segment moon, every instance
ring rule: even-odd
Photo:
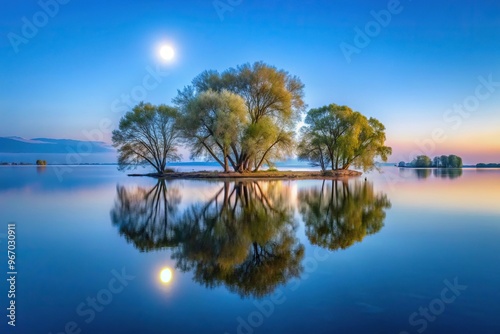
[[[175,55],[175,51],[173,47],[170,45],[164,45],[160,47],[159,53],[161,58],[166,61],[170,61],[174,59]]]
[[[172,270],[169,268],[164,268],[160,273],[160,280],[164,283],[169,283],[171,280],[173,275],[172,274]]]

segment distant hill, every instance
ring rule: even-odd
[[[37,153],[41,154],[52,153],[83,153],[110,153],[116,151],[113,147],[103,142],[89,141],[83,141],[67,139],[61,139],[39,138],[27,139],[19,137],[0,137],[0,153]]]

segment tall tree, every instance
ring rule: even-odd
[[[238,157],[234,155],[232,148],[240,142],[242,138],[244,127],[247,123],[245,104],[243,100],[240,96],[226,90],[219,92],[210,89],[201,93],[188,101],[184,108],[183,116],[180,122],[182,130],[183,136],[191,147],[191,153],[192,157],[206,156],[211,158],[218,162],[224,169],[227,173],[229,170],[229,160],[233,166]]]
[[[309,161],[313,164],[321,166],[324,171],[329,167],[333,170],[348,169],[351,165],[368,170],[373,169],[376,157],[378,157],[385,162],[393,150],[385,145],[385,127],[377,120],[373,118],[368,119],[358,112],[353,111],[348,106],[331,105],[309,110],[305,121],[306,125],[301,130],[301,140],[298,146],[298,154],[300,159]]]
[[[442,155],[440,159],[441,165],[444,168],[448,168],[449,163],[448,160],[448,156],[444,155]]]
[[[179,91],[174,101],[180,109],[184,120],[183,124],[188,124],[196,113],[192,103],[205,93],[211,91],[218,93],[229,91],[240,96],[244,100],[245,112],[245,120],[238,117],[242,126],[238,128],[238,135],[233,137],[228,150],[221,149],[220,140],[217,133],[206,134],[202,139],[206,142],[215,143],[216,150],[204,145],[196,145],[191,153],[193,157],[202,156],[209,156],[227,170],[226,160],[234,170],[241,172],[259,169],[264,163],[272,164],[275,160],[285,158],[293,153],[294,129],[305,107],[303,100],[303,85],[298,78],[261,62],[246,64],[219,73],[215,71],[205,71],[193,80],[191,86],[185,87],[183,91]],[[193,142],[200,142],[200,137],[195,136],[198,132],[195,126],[204,126],[199,122],[191,122],[192,128],[184,133],[187,140]],[[228,118],[234,111],[230,111],[220,115]]]
[[[462,168],[463,164],[462,162],[462,158],[459,157],[455,155],[449,155],[448,158],[448,167],[451,168]]]
[[[421,156],[417,156],[412,162],[412,166],[415,167],[427,168],[432,166],[432,161],[428,156],[424,155],[419,155]]]
[[[176,121],[178,114],[175,108],[164,105],[155,106],[149,103],[141,103],[125,114],[120,121],[118,130],[114,130],[112,134],[113,145],[118,149],[118,161],[120,169],[132,168],[138,165],[151,165],[160,174],[166,170],[167,161],[173,161],[181,159],[177,152],[177,147],[180,137],[180,132],[177,126]]]
[[[438,167],[442,166],[441,165],[441,161],[440,157],[437,156],[433,158],[432,166],[437,168]]]

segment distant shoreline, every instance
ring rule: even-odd
[[[402,167],[395,165],[393,166],[397,168],[412,169],[438,169],[442,170],[459,169],[491,169],[500,168],[500,166],[484,167],[479,167],[472,165],[463,166],[459,168],[439,167],[424,167],[400,166]]]
[[[173,172],[161,174],[156,173],[140,174],[128,174],[128,176],[137,177],[151,177],[161,179],[232,179],[302,179],[338,179],[354,177],[358,177],[362,175],[361,172],[350,170],[340,170],[336,171],[328,171],[324,172],[320,171],[265,171],[246,173],[231,172],[227,173],[220,171],[209,171],[187,172]]]

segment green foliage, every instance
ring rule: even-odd
[[[444,155],[443,154],[440,158],[440,167],[447,168],[448,168],[449,164],[448,160],[448,156]]]
[[[415,158],[411,163],[411,167],[430,168],[428,167],[443,168],[463,168],[462,158],[458,156],[454,155],[450,155],[448,156],[444,155],[435,157],[431,160],[428,156],[420,155]]]
[[[484,163],[480,163],[476,165],[476,168],[500,168],[500,163],[487,163],[489,164]]]
[[[244,100],[239,96],[226,90],[219,92],[211,90],[207,90],[188,100],[186,104],[182,107],[183,113],[179,123],[182,130],[182,134],[191,148],[192,157],[203,157],[212,158],[224,167],[226,172],[229,168],[229,160],[232,148],[240,141],[243,136],[244,128],[248,121],[246,117],[246,111]]]
[[[271,164],[276,160],[285,158],[293,154],[294,140],[294,128],[299,119],[304,108],[303,95],[303,85],[298,78],[258,61],[252,65],[247,64],[218,73],[217,71],[205,71],[192,81],[192,85],[184,88],[174,100],[181,112],[181,125],[185,139],[191,146],[191,157],[205,157],[216,161],[227,171],[231,168],[236,171],[242,172],[252,170],[257,171],[264,163]]]
[[[178,115],[177,109],[164,105],[155,106],[151,104],[142,102],[125,114],[120,121],[118,130],[114,130],[112,136],[113,145],[118,149],[119,156],[118,161],[120,169],[134,168],[137,165],[143,165],[148,164],[154,167],[159,174],[165,172],[167,161],[174,161],[180,158],[177,152],[177,145],[179,142],[180,132],[176,122]]]
[[[432,167],[440,167],[441,163],[441,161],[440,157],[434,157],[433,161],[432,162]]]
[[[423,168],[427,168],[432,166],[432,162],[430,158],[428,156],[424,155],[419,155],[421,156],[417,156],[411,163],[413,167]]]
[[[36,160],[36,165],[43,166],[47,165],[47,164],[46,160]]]
[[[462,168],[463,166],[462,158],[455,155],[452,155],[448,156],[448,167],[451,168]]]
[[[305,120],[306,125],[301,130],[301,139],[298,146],[298,159],[310,161],[312,165],[320,166],[324,172],[329,167],[333,170],[348,169],[351,165],[366,170],[374,169],[376,157],[386,162],[388,157],[392,153],[392,149],[384,145],[386,139],[384,126],[376,119],[372,118],[368,119],[360,113],[354,111],[348,107],[333,104],[319,108],[310,110]]]

